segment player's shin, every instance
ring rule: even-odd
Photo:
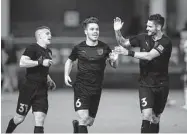
[[[34,129],[34,133],[44,133],[44,129],[43,126],[35,126]]]
[[[79,125],[78,128],[78,133],[88,133],[87,126],[83,125]]]
[[[150,126],[151,122],[147,120],[142,120],[141,133],[150,133]]]
[[[13,118],[9,121],[9,122],[6,132],[7,133],[12,133],[15,129],[17,126],[18,125],[20,124],[15,124]]]
[[[160,118],[161,114],[158,114],[158,115],[153,112],[151,125],[150,126],[151,133],[159,133],[159,126]]]
[[[88,118],[86,117],[87,118],[81,119],[79,120],[78,131],[78,133],[88,133],[87,127],[88,125],[87,124]]]
[[[151,133],[159,133],[159,123],[154,124],[156,123],[151,123],[150,127]]]
[[[72,125],[73,123],[73,133],[78,133],[78,128],[79,122],[77,120],[73,120]]]

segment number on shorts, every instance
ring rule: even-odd
[[[20,103],[19,109],[19,113],[20,111],[21,113],[25,111],[27,112],[28,108],[28,105]]]
[[[142,105],[144,108],[147,104],[146,97],[141,99],[142,103]]]
[[[80,99],[77,99],[76,103],[76,107],[80,107],[81,105]]]

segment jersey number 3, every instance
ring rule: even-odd
[[[28,105],[20,103],[19,108],[19,112],[24,113],[22,112],[27,112],[28,108]]]
[[[142,105],[141,103],[142,107],[145,107],[147,104],[146,97],[141,99],[142,103]]]

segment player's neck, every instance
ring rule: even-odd
[[[37,44],[42,47],[46,49],[47,47],[48,46],[44,43],[40,41],[37,41]]]
[[[88,39],[87,38],[86,43],[88,46],[96,46],[98,43],[98,39],[97,41],[93,41]]]
[[[152,37],[154,41],[156,41],[162,38],[163,34],[163,32],[162,31],[158,31],[157,34],[156,34],[153,36]]]

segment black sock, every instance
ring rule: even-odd
[[[14,122],[13,117],[9,122],[6,132],[7,133],[12,133],[15,129],[17,126]]]
[[[81,133],[88,133],[87,126],[81,125],[79,125],[78,128],[78,132]]]
[[[77,120],[73,120],[72,124],[73,122],[73,133],[78,133],[78,128],[79,122]]]
[[[43,126],[35,126],[34,131],[34,133],[44,133],[44,129]]]
[[[141,129],[141,133],[150,133],[150,121],[147,120],[143,120],[142,123]]]
[[[159,123],[156,124],[152,123],[151,122],[150,128],[151,126],[150,130],[151,128],[151,133],[159,133]]]

